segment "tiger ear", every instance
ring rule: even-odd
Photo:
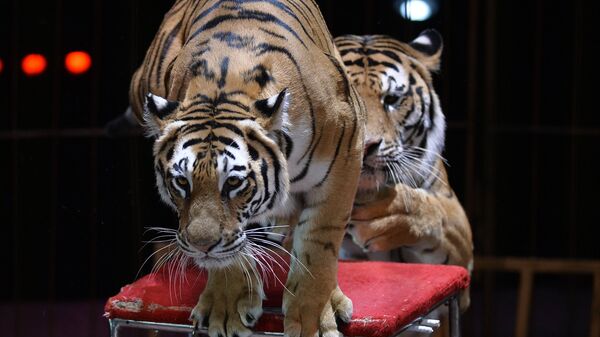
[[[440,33],[434,29],[428,29],[418,34],[420,35],[408,44],[418,52],[417,58],[425,65],[428,70],[433,71],[439,70],[441,61],[441,57],[443,46],[443,39]]]
[[[145,99],[144,106],[144,127],[148,137],[158,137],[161,133],[167,123],[166,122],[167,117],[173,113],[178,108],[179,104],[178,102],[171,101],[151,93],[148,93]]]
[[[281,92],[266,99],[256,101],[255,106],[258,111],[265,117],[270,118],[270,126],[267,131],[272,132],[278,130],[287,131],[289,124],[288,116],[289,102],[290,95],[287,88],[284,88]]]

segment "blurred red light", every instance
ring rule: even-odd
[[[40,54],[29,54],[23,58],[21,64],[23,72],[28,76],[36,76],[41,74],[46,70],[47,62],[44,56]]]
[[[92,62],[90,55],[88,53],[81,51],[75,51],[67,54],[65,58],[65,66],[68,71],[73,74],[76,75],[82,74],[88,71],[91,66]]]
[[[4,69],[4,64],[2,59],[0,59],[0,73],[2,73]]]

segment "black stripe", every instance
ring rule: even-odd
[[[272,31],[261,27],[261,28],[258,29],[260,30],[267,34],[280,39],[286,39],[285,36],[278,34]]]
[[[326,55],[332,64],[338,72],[338,76],[342,79],[344,87],[344,97],[350,98],[350,88],[349,90],[350,85],[346,76],[345,71],[336,58],[331,55],[328,54]]]
[[[258,156],[258,151],[252,146],[249,143],[248,146],[248,151],[250,155],[252,160],[254,161],[258,160],[259,154]]]
[[[266,43],[262,43],[257,47],[261,50],[256,54],[259,56],[265,53],[275,52],[276,53],[281,53],[288,57],[289,60],[293,63],[296,68],[297,72],[300,77],[303,90],[306,96],[307,101],[309,104],[309,110],[311,118],[311,140],[304,154],[298,159],[298,165],[311,150],[315,143],[316,120],[315,118],[314,109],[312,101],[308,95],[308,90],[305,83],[299,66],[297,62],[290,52],[286,49],[282,47],[277,46]]]
[[[201,60],[195,60],[189,67],[189,68],[194,75],[195,76],[201,76],[210,81],[213,81],[215,78],[215,73],[211,70],[209,69],[208,65],[208,61],[204,59],[199,59]]]
[[[155,48],[152,51],[151,61],[149,67],[146,68],[146,72],[145,77],[148,80],[144,81],[145,87],[145,91],[148,92],[150,91],[149,85],[151,81],[152,76],[158,56],[160,52],[160,47],[162,46],[162,42],[164,38],[165,33],[163,31],[159,36],[158,40],[157,40],[152,44],[151,48]]]
[[[172,159],[174,152],[174,147],[176,146],[171,146],[168,151],[166,157],[167,161],[170,161]]]
[[[206,120],[210,117],[204,116],[185,116],[187,117],[182,117],[178,119],[181,121],[197,121]]]
[[[236,158],[231,152],[226,149],[223,149],[221,152],[227,156],[232,159],[236,159]]]
[[[158,87],[160,86],[160,82],[161,76],[162,68],[164,61],[170,49],[174,39],[177,34],[178,34],[181,27],[181,21],[177,23],[177,24],[169,33],[165,42],[164,43],[160,57],[160,61],[158,65],[156,80],[156,86]]]
[[[176,131],[166,140],[164,141],[159,150],[158,153],[163,153],[167,147],[167,146],[171,145],[172,142],[176,140],[178,135],[178,131]]]
[[[228,71],[229,61],[229,57],[225,57],[222,61],[220,67],[220,78],[217,84],[218,84],[218,88],[221,89],[223,88],[226,82],[226,78]]]
[[[288,8],[289,13],[298,23],[301,27],[307,37],[315,44],[315,40],[313,38],[312,34],[309,34],[306,29],[305,26],[293,12]],[[295,7],[296,10],[303,16],[304,20],[304,22],[313,22],[306,15],[304,11],[300,8],[293,2],[290,1],[290,4]]]
[[[363,58],[358,58],[354,60],[346,60],[345,59],[344,64],[346,67],[353,66],[357,66],[363,68],[365,65],[363,61]]]
[[[283,89],[278,95],[276,101],[273,105],[274,106],[269,106],[268,99],[259,100],[255,102],[255,106],[257,110],[267,117],[272,117],[274,113],[278,111],[285,96],[287,91],[287,89]]]
[[[186,147],[197,145],[197,144],[205,142],[205,139],[201,138],[196,138],[198,139],[192,139],[185,142],[182,147],[184,149],[188,148]]]
[[[180,130],[182,135],[183,136],[184,136],[200,131],[209,129],[214,128],[215,124],[215,122],[211,120],[210,120],[208,121],[207,121],[195,124],[189,124],[184,127]]]
[[[218,121],[233,121],[250,120],[254,121],[256,119],[253,117],[249,117],[243,116],[245,117],[224,116],[218,116],[216,117]],[[230,111],[226,111],[229,113],[235,113],[237,112]]]
[[[269,188],[268,167],[267,163],[264,158],[261,161],[260,170],[263,181],[264,189],[265,193],[261,201],[261,204],[268,200],[271,195]]]
[[[260,11],[243,9],[235,16],[230,14],[220,15],[213,18],[196,30],[188,39],[190,41],[203,32],[214,28],[224,22],[231,21],[247,21],[249,20],[258,21],[262,23],[269,23],[276,24],[290,33],[306,48],[306,45],[295,31],[283,21],[271,14]]]
[[[308,172],[308,170],[312,161],[312,158],[317,147],[317,145],[315,145],[312,150],[311,150],[308,158],[307,161],[304,166],[302,171],[295,177],[290,180],[291,183],[294,183],[304,178]],[[317,140],[315,144],[319,144],[320,140],[321,139],[323,130],[321,128],[321,131]]]
[[[251,47],[255,44],[255,40],[253,36],[242,36],[232,32],[229,31],[225,32],[218,32],[213,34],[213,38],[226,43],[230,48],[239,49],[243,49]]]
[[[215,123],[214,129],[215,128],[224,128],[239,136],[239,137],[243,137],[244,135],[243,131],[236,126],[230,123]]]
[[[231,138],[223,136],[217,136],[217,140],[222,143],[226,146],[230,146],[237,149],[240,149],[239,145]]]
[[[289,158],[293,149],[293,142],[291,138],[287,133],[283,132],[281,132],[282,135],[285,140],[285,150],[286,158]]]
[[[271,158],[272,163],[274,172],[273,171],[274,179],[274,191],[277,192],[280,188],[279,175],[280,177],[281,166],[280,162],[272,148],[270,147],[261,140],[257,138],[253,132],[248,134],[248,138],[253,141],[255,141],[261,144]],[[272,203],[270,203],[270,207],[272,207]],[[275,197],[275,192],[274,194]]]
[[[345,131],[345,125],[343,125],[342,128],[341,134],[339,138],[339,140],[337,144],[333,159],[332,160],[324,177],[323,178],[315,187],[320,187],[327,179],[330,173],[332,168],[336,161],[337,157],[339,153],[340,147],[344,137]]]

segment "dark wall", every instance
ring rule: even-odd
[[[144,227],[174,225],[175,217],[157,198],[151,164],[150,142],[137,135],[116,140],[104,137],[102,127],[125,110],[129,79],[140,61],[171,1],[112,1],[56,1],[9,0],[0,11],[0,56],[6,67],[0,75],[0,220],[3,234],[0,251],[8,277],[0,277],[0,300],[100,298],[116,292],[121,285],[132,280],[151,249],[142,247]],[[446,157],[450,164],[451,183],[463,202],[473,224],[477,255],[600,258],[600,251],[596,243],[595,192],[600,186],[594,163],[599,152],[600,118],[593,107],[598,69],[595,65],[598,43],[592,11],[586,10],[592,1],[580,0],[561,4],[539,1],[440,1],[440,11],[428,22],[415,23],[402,20],[390,1],[318,1],[333,34],[384,33],[408,41],[425,28],[435,27],[445,36],[442,71],[434,77],[448,121]],[[78,77],[67,75],[62,64],[63,54],[73,49],[89,50],[94,60],[91,72]],[[28,78],[19,72],[19,58],[32,51],[47,55],[49,69],[40,77]]]

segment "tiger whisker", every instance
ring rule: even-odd
[[[270,241],[257,238],[253,239],[256,240],[273,247],[279,249],[288,255],[290,258],[292,260],[299,264],[312,278],[316,278],[314,276],[306,266],[296,257],[292,254],[288,252],[285,248],[278,244]],[[262,247],[268,250],[271,250],[266,247]]]
[[[252,233],[246,234],[246,236],[251,237],[260,237],[257,235],[272,235],[284,237],[287,235],[285,234],[270,232],[258,232],[256,233]]]
[[[267,257],[269,261],[274,262],[283,270],[285,270],[279,263],[275,257],[270,254],[266,253],[262,250],[266,249],[272,252],[280,258],[281,258],[283,262],[289,266],[286,261],[282,259],[280,255],[267,248],[263,246],[259,246],[253,243],[253,248],[262,253],[256,256],[254,255],[251,256],[256,260],[259,260],[259,257],[263,259],[263,263],[261,265],[266,265],[271,272],[275,279],[289,294],[294,295],[285,285],[277,275],[273,269],[272,265],[269,265],[266,259]]]
[[[441,160],[447,165],[448,165],[448,162],[446,158],[436,151],[435,151],[425,148],[417,146],[411,146],[408,150],[408,152],[414,152],[413,148],[414,149],[425,152],[426,153],[432,154],[436,157]]]
[[[266,229],[281,228],[286,228],[290,226],[288,225],[278,225],[274,226],[267,226],[258,228],[248,229],[243,231],[246,233],[254,232],[258,231],[261,231]]]
[[[240,255],[236,255],[234,261],[238,263],[241,270],[242,270],[246,284],[247,288],[249,289],[250,295],[251,297],[252,295],[252,282],[250,278],[250,276],[246,268],[246,267],[241,259]],[[250,299],[252,300],[252,296]]]
[[[142,251],[148,244],[155,243],[160,243],[171,242],[171,243],[175,241],[175,239],[164,239],[162,238],[167,238],[171,236],[163,235],[165,236],[160,236],[156,238],[146,241],[142,241],[143,245],[139,248],[138,253]]]
[[[258,255],[264,259],[266,257],[271,261],[269,262],[274,262],[280,269],[281,270],[288,270],[285,268],[289,268],[289,263],[278,254],[274,251],[266,247],[258,245],[258,244],[251,242],[251,246],[255,251],[259,253]],[[286,267],[282,266],[279,262],[277,258],[281,259],[281,260],[285,265]],[[273,271],[273,267],[270,263],[270,269],[273,274],[275,274],[274,269]],[[265,251],[266,250],[267,250],[271,252],[276,256],[274,256]]]
[[[177,233],[178,231],[178,230],[170,228],[162,227],[145,227],[145,230],[143,234],[145,234],[148,232],[153,231],[161,233]]]
[[[155,255],[166,249],[168,249],[172,247],[175,242],[173,242],[155,251],[147,257],[141,265],[136,274],[136,280],[139,276],[141,271],[147,262]]]
[[[447,184],[439,175],[439,171],[437,167],[431,164],[427,163],[420,158],[416,157],[410,157],[410,154],[405,157],[408,159],[405,164],[412,165],[415,169],[415,171],[423,176],[424,181],[428,176],[433,175],[435,179],[445,185]],[[425,172],[420,172],[425,169]]]

